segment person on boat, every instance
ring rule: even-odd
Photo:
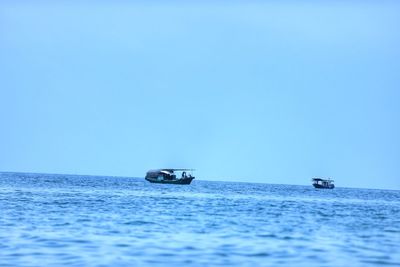
[[[186,173],[185,170],[182,174],[182,178],[186,178]]]

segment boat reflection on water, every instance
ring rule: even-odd
[[[153,183],[174,184],[190,184],[194,178],[196,177],[192,176],[192,171],[193,173],[194,169],[157,169],[155,170],[151,170],[146,173],[146,175],[145,179],[150,182]]]

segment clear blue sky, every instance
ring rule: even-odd
[[[111,1],[61,2],[1,1],[0,7],[0,170],[57,173],[71,173],[101,175],[143,176],[148,169],[162,167],[194,167],[199,179],[298,184],[309,184],[312,176],[331,176],[338,186],[400,189],[400,3],[396,1],[202,1],[187,3],[183,1]]]

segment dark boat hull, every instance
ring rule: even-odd
[[[194,178],[195,177],[188,177],[179,179],[167,180],[159,180],[156,178],[152,178],[146,177],[145,179],[151,183],[169,184],[178,184],[187,185],[191,183]]]
[[[335,186],[332,184],[328,186],[324,186],[319,184],[313,184],[314,187],[320,189],[333,189]]]

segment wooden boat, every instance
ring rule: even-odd
[[[330,179],[314,178],[312,180],[313,183],[312,183],[315,188],[326,189],[332,189],[336,186],[334,186],[334,181]]]
[[[190,173],[194,171],[193,169],[157,169],[155,170],[151,170],[146,173],[146,175],[145,179],[150,182],[152,183],[173,184],[190,184],[195,177]],[[180,173],[180,177],[178,178],[177,177],[176,173]]]

